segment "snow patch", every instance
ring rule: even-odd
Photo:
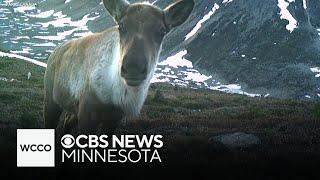
[[[216,90],[228,93],[232,93],[245,95],[251,97],[261,97],[261,95],[259,94],[253,94],[245,92],[241,90],[241,86],[237,84],[230,84],[228,85],[222,85],[213,87],[209,87],[211,88],[209,89]]]
[[[223,85],[215,80],[214,80],[212,76],[207,76],[194,69],[192,62],[183,57],[188,54],[187,50],[182,50],[176,54],[159,63],[158,62],[158,67],[156,72],[154,76],[151,81],[152,83],[161,82],[167,82],[173,85],[188,87],[195,89],[200,88],[205,88],[213,90],[224,91],[222,92],[241,94],[252,97],[262,96],[259,94],[252,94],[245,92],[241,90],[241,86],[237,84],[231,84]]]
[[[12,40],[16,40],[25,39],[30,39],[30,37],[28,36],[17,36],[14,38],[12,38]]]
[[[225,4],[226,3],[230,3],[234,1],[232,0],[223,0],[222,3],[224,3]]]
[[[158,0],[156,0],[151,3],[153,6],[156,2],[157,3]]]
[[[77,21],[73,21],[72,22],[71,17],[65,17],[61,14],[57,14],[62,18],[58,18],[52,21],[51,21],[44,23],[40,23],[44,28],[48,28],[50,24],[51,25],[55,27],[63,27],[67,26],[78,27],[86,27],[87,22],[91,20],[94,20],[99,17],[98,16],[88,18],[89,14],[85,15],[81,20]]]
[[[20,13],[26,14],[26,11],[30,11],[36,9],[35,6],[18,6],[20,7],[15,7],[14,10],[15,13],[19,12]]]
[[[70,17],[67,17],[60,11],[53,14],[56,18],[52,21],[44,23],[40,23],[43,28],[47,28],[51,25],[55,27],[69,27],[73,28],[73,29],[61,32],[58,32],[56,36],[51,36],[53,35],[47,36],[35,36],[34,38],[45,40],[53,40],[57,41],[66,40],[66,37],[72,35],[73,33],[73,38],[81,37],[84,36],[92,34],[92,32],[88,29],[87,25],[88,21],[94,20],[100,16],[90,17],[89,18],[90,14],[85,15],[81,20],[77,21],[72,21]]]
[[[315,68],[310,68],[311,72],[316,73],[318,73],[314,76],[318,78],[319,76],[320,78],[320,68],[318,67],[313,67]]]
[[[36,18],[47,18],[53,15],[54,11],[55,10],[51,10],[43,12],[42,12],[38,14],[33,15],[29,14],[26,14],[26,16]]]
[[[303,5],[304,9],[307,9],[307,4],[306,0],[303,0]]]
[[[172,56],[167,58],[167,59],[157,64],[160,65],[166,65],[176,68],[178,68],[178,66],[182,67],[193,68],[192,62],[189,62],[191,61],[185,59],[184,57],[187,53],[187,50],[183,50]]]
[[[14,2],[12,1],[14,0],[4,0],[4,2],[5,4],[10,3]]]
[[[20,59],[25,60],[32,63],[43,67],[47,67],[47,64],[33,59],[18,55],[15,54],[2,52],[0,50],[0,57],[7,57]]]
[[[196,34],[200,28],[201,28],[203,23],[210,19],[210,18],[216,11],[217,10],[220,8],[218,4],[215,3],[211,11],[202,18],[191,31],[192,32],[190,32],[185,36],[185,40],[187,40]]]
[[[56,47],[56,44],[55,44],[51,42],[47,42],[47,43],[38,44],[34,44],[33,46],[38,47]]]
[[[67,15],[62,14],[62,11],[59,11],[55,13],[52,15],[59,19],[62,18],[67,17]]]
[[[23,46],[21,51],[16,50],[15,52],[15,50],[11,50],[10,52],[16,54],[20,54],[18,53],[23,54],[29,54],[31,50],[32,51],[33,50],[29,47],[27,47]]]
[[[287,8],[291,2],[293,2],[296,0],[278,0],[278,6],[280,9],[280,19],[285,19],[289,21],[289,23],[286,27],[286,28],[290,33],[294,31],[293,30],[297,28],[298,24],[298,23],[291,14]]]
[[[21,82],[21,81],[14,79],[9,79],[4,77],[0,77],[0,81],[11,82]]]

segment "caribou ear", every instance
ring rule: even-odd
[[[107,9],[111,16],[113,16],[116,21],[119,21],[122,15],[122,14],[127,8],[130,4],[127,0],[103,0],[104,7]]]
[[[195,5],[194,0],[182,0],[168,6],[164,11],[165,17],[165,21],[167,25],[170,29],[180,25],[185,22],[191,13]]]

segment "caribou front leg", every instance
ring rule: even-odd
[[[78,123],[79,131],[81,134],[96,134],[98,127],[99,123],[101,122],[99,118],[99,114],[98,109],[97,109],[100,103],[98,103],[96,96],[95,96],[91,93],[85,93],[82,97],[79,103],[78,119]]]
[[[122,109],[113,105],[101,103],[97,98],[96,96],[91,93],[83,97],[82,100],[79,105],[79,111],[78,115],[79,121],[79,129],[80,133],[92,134],[96,134],[100,123],[101,125],[102,123],[102,133],[111,135],[112,134],[113,134],[116,129],[124,116]]]
[[[103,133],[110,135],[113,134],[116,129],[120,123],[124,116],[124,115],[123,111],[119,108],[113,105],[106,105],[105,107],[104,105],[103,111],[101,114],[102,129]]]

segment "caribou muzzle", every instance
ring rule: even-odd
[[[147,62],[146,58],[140,57],[133,57],[135,58],[129,57],[125,57],[123,61],[123,64],[121,68],[121,75],[125,80],[128,86],[138,86],[143,83],[147,76]]]

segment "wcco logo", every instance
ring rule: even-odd
[[[54,167],[55,165],[55,148],[54,150],[55,133],[53,129],[17,129],[17,167]]]
[[[34,144],[30,145],[31,144],[27,145],[20,145],[22,152],[26,152],[31,151],[35,152],[36,151],[42,152],[43,151],[50,152],[52,148],[51,145],[48,144],[44,145],[40,144],[38,145]]]

